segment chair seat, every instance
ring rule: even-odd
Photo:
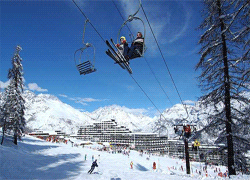
[[[77,68],[80,74],[80,75],[85,74],[83,75],[91,73],[96,71],[96,70],[90,61],[87,61],[82,63],[78,65],[77,64]]]

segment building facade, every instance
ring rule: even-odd
[[[137,150],[143,150],[149,152],[162,152],[166,151],[167,137],[159,137],[157,133],[132,133],[129,129],[124,126],[118,126],[116,121],[113,119],[110,120],[108,120],[95,123],[92,125],[81,126],[78,131],[77,135],[74,136],[75,138],[80,139],[86,141],[109,142],[111,144],[115,145],[128,146],[133,148]]]

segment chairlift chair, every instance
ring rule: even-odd
[[[178,124],[175,124],[173,125],[175,130],[176,128],[181,127],[183,128],[183,132],[184,130],[184,126],[185,127],[189,125],[191,130],[191,133],[190,135],[191,137],[192,133],[196,131],[196,126],[198,126],[194,123],[182,123]],[[183,136],[185,133],[186,132],[184,132]]]
[[[88,18],[85,22],[84,26],[82,42],[84,45],[83,47],[75,51],[74,56],[75,64],[77,68],[78,72],[79,70],[80,75],[84,74],[85,75],[96,71],[95,64],[95,47],[90,43],[84,43],[84,38],[85,34],[86,26],[89,21]],[[92,51],[89,54],[88,50]]]
[[[137,20],[141,21],[144,28],[142,35],[143,34],[144,41],[143,42],[143,48],[141,53],[137,48],[136,51],[137,49],[137,53],[132,56],[131,59],[133,59],[139,57],[143,57],[146,50],[145,42],[146,32],[146,27],[144,21],[140,18],[135,16],[139,11],[139,10],[141,7],[141,0],[140,0],[139,4],[139,8],[138,9],[134,14],[130,15],[129,16],[127,20],[125,21],[124,22],[118,32],[117,40],[117,44],[119,44],[120,36],[121,31],[126,24],[127,26],[127,23],[134,21],[132,20]],[[134,39],[135,39],[133,35],[132,34],[133,38]],[[131,36],[130,37],[131,39]]]
[[[75,61],[75,64],[81,76],[83,74],[85,75],[96,71],[95,64],[95,49],[93,45],[89,43],[86,43],[84,47],[79,49],[75,51],[74,57]],[[88,49],[92,49],[92,57],[91,57],[87,54],[87,50],[90,50]]]

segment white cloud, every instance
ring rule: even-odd
[[[106,101],[104,100],[97,99],[91,98],[82,98],[78,97],[76,98],[70,98],[70,100],[74,100],[76,102],[74,103],[79,103],[85,106],[89,104],[86,104],[90,102],[95,102]]]
[[[48,90],[47,89],[43,89],[40,87],[35,83],[29,83],[28,85],[28,89],[34,91],[43,92],[47,92]]]
[[[186,100],[182,103],[192,105],[196,103],[195,101],[190,100]]]
[[[185,21],[184,25],[180,31],[176,34],[174,35],[172,39],[169,40],[170,43],[174,42],[183,36],[186,32],[190,22],[191,18],[191,14],[189,9],[187,8],[184,7],[186,6],[183,6],[186,12],[185,17]]]
[[[162,4],[152,3],[143,3],[143,8],[151,25],[154,34],[160,46],[164,45],[164,49],[173,43],[185,36],[187,32],[190,25],[191,20],[192,16],[192,9],[187,3],[176,1],[176,6],[181,10],[180,14],[181,14],[183,21],[180,21],[176,15],[176,13],[171,7],[167,5],[162,8]],[[154,56],[158,51],[158,47],[153,36],[143,12],[141,8],[136,16],[139,17],[144,21],[146,29],[146,36],[145,40],[147,49],[147,55]],[[139,5],[138,0],[122,0],[122,5],[124,12],[123,17],[126,18],[130,15],[135,13],[138,9]],[[143,26],[141,22],[137,20],[138,21],[132,21],[131,23],[127,23],[135,36],[137,31],[144,31]],[[167,52],[171,55],[175,55],[180,51],[172,48],[170,52]],[[124,26],[124,30],[128,31],[126,27]],[[177,24],[177,22],[181,24]]]
[[[139,108],[137,109],[131,109],[123,106],[122,108],[125,112],[130,113],[139,114],[143,114],[148,112],[148,110]]]
[[[0,89],[4,89],[5,88],[10,84],[10,80],[9,80],[5,82],[0,81]]]
[[[86,102],[90,102],[103,101],[103,100],[96,99],[90,98],[83,98],[82,101]]]
[[[107,99],[101,99],[87,98],[76,97],[72,98],[73,97],[68,97],[68,96],[63,94],[59,94],[59,96],[66,98],[69,100],[74,101],[76,103],[77,103],[81,104],[85,106],[89,104],[86,103],[93,102],[99,102],[109,100]]]
[[[59,94],[60,98],[61,97],[67,98],[68,96],[63,94]]]
[[[77,103],[81,104],[85,106],[88,105],[88,104],[83,101],[79,100],[75,101],[75,103]]]
[[[127,90],[132,91],[136,88],[133,86],[128,85],[127,87],[126,85]]]

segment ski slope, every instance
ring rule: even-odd
[[[149,156],[144,154],[141,157],[137,151],[130,151],[130,156],[119,153],[115,154],[104,151],[100,151],[94,150],[100,145],[91,145],[83,148],[81,147],[72,147],[71,143],[65,144],[59,144],[48,142],[26,135],[22,140],[18,142],[18,146],[14,146],[10,138],[5,138],[4,145],[0,146],[0,179],[59,179],[90,180],[94,180],[98,179],[103,180],[156,180],[169,179],[173,180],[188,179],[229,179],[224,177],[218,177],[218,172],[214,174],[215,166],[207,166],[208,176],[207,178],[205,172],[201,170],[204,165],[197,162],[191,162],[191,175],[186,175],[185,170],[185,161],[168,157],[162,157],[155,155],[150,156],[149,160],[145,159]],[[92,162],[92,156],[97,160],[98,168],[95,169],[93,174],[89,174],[87,173],[91,166]],[[245,176],[237,175],[231,179],[250,179],[250,176]],[[218,166],[223,173],[226,171],[226,167]],[[156,170],[152,169],[153,162],[156,162]],[[133,169],[130,168],[130,162],[133,161]],[[195,170],[202,172],[200,176]],[[180,170],[183,165],[184,171]],[[86,162],[85,159],[85,155],[87,155]]]

